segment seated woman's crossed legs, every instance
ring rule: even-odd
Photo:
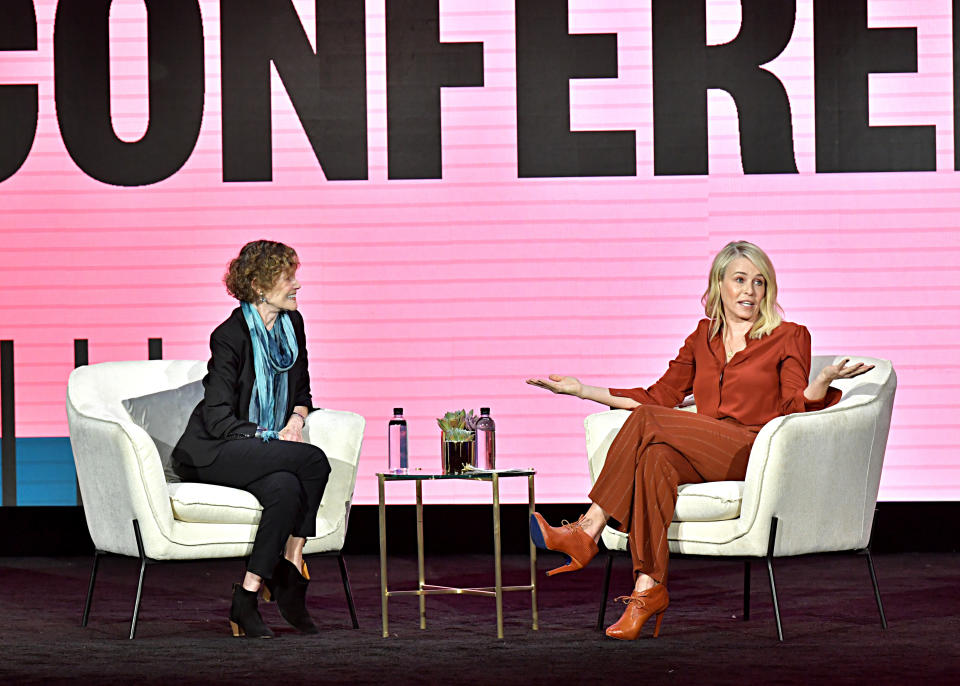
[[[608,450],[606,461],[590,493],[591,506],[577,521],[553,528],[536,512],[531,519],[531,534],[538,547],[564,553],[569,558],[566,565],[549,571],[548,575],[577,570],[588,564],[598,551],[597,541],[610,518],[619,522],[620,530],[628,532],[636,584],[631,595],[620,597],[628,604],[623,617],[606,631],[609,637],[635,639],[646,620],[655,615],[658,619],[654,636],[658,635],[663,614],[669,603],[665,582],[669,554],[667,530],[674,514],[678,484],[744,478],[748,458],[756,434],[735,422],[718,420],[677,409],[642,405],[633,410]]]

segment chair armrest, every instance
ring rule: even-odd
[[[169,534],[173,519],[162,468],[155,444],[145,431],[134,424],[93,417],[83,414],[72,405],[68,397],[67,410],[71,444],[88,528],[95,546],[102,551],[134,556],[138,554],[130,520],[136,519],[140,522],[146,553],[150,557],[158,536],[165,539]]]
[[[610,446],[626,420],[631,415],[629,410],[618,409],[591,414],[584,419],[585,437],[591,483],[595,481],[603,466]]]
[[[766,530],[771,516],[779,519],[776,556],[863,548],[868,543],[887,434],[878,439],[877,425],[882,406],[869,403],[834,407],[814,412],[800,413],[774,419],[761,430],[753,447],[748,465],[741,510],[741,531],[751,530],[751,536],[759,529]]]
[[[351,412],[326,409],[319,409],[310,413],[306,420],[303,433],[304,440],[322,449],[330,459],[336,459],[355,467],[358,463],[365,427],[365,419],[361,415]]]
[[[331,471],[317,516],[338,529],[342,526],[344,535],[354,490],[366,419],[356,413],[324,409],[309,413],[304,429],[304,440],[322,449],[328,458]]]

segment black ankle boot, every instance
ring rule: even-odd
[[[303,633],[310,634],[317,634],[318,630],[308,614],[305,603],[305,598],[309,580],[302,575],[293,564],[285,558],[281,558],[275,567],[272,578],[265,582],[270,599],[275,600],[281,616],[291,625]]]
[[[234,584],[232,602],[229,618],[232,631],[234,636],[245,636],[251,638],[271,638],[274,634],[264,623],[257,607],[257,592],[245,590],[240,584]]]

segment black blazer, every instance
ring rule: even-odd
[[[208,363],[208,371],[203,380],[204,396],[191,415],[184,433],[173,450],[173,459],[185,465],[204,466],[213,463],[223,444],[228,440],[254,437],[257,426],[248,420],[249,406],[255,383],[255,373],[251,338],[241,308],[237,307],[226,320],[213,331],[210,338],[211,357]],[[312,409],[305,335],[302,315],[296,311],[287,312],[292,321],[299,350],[298,357],[288,374],[288,396],[286,413],[290,414],[295,406],[305,406]]]

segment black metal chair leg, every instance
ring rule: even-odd
[[[95,550],[93,566],[88,588],[81,624],[82,627],[87,627],[89,615],[91,607],[95,583],[97,574],[101,551]]]
[[[338,555],[338,559],[341,576],[351,617],[353,628],[358,629],[359,625],[348,577],[345,561],[341,551]]]
[[[601,600],[596,627],[598,631],[603,629],[606,608],[608,599],[609,587],[613,561],[613,554],[608,552],[603,579]]]
[[[772,563],[772,558],[768,557],[767,562],[769,581],[776,624],[778,640],[782,642],[783,638],[782,626],[775,583],[773,568]]]
[[[749,620],[750,614],[750,600],[751,578],[751,560],[744,560],[744,588],[743,611],[743,620],[745,621]]]
[[[136,628],[141,601],[146,564],[146,559],[141,559],[140,571],[136,596],[131,623],[129,637],[131,640],[135,638]]]
[[[864,550],[867,559],[869,571],[873,587],[875,598],[882,623],[882,627],[885,631],[887,628],[887,624],[879,590],[875,570],[872,559],[871,551],[870,551],[869,547]]]
[[[140,530],[138,520],[134,519],[132,522],[141,563],[135,602],[131,623],[129,637],[131,640],[135,638],[136,628],[141,601],[145,572],[147,561],[145,554]]]
[[[766,560],[770,587],[778,637],[779,641],[782,642],[783,638],[782,626],[776,589],[773,568],[773,560],[778,522],[777,517],[772,517]]]

